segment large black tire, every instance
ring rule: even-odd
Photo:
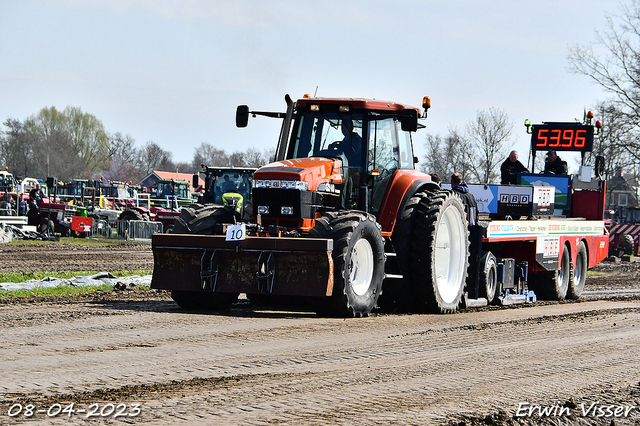
[[[584,242],[581,241],[575,258],[573,264],[573,270],[569,284],[567,294],[567,299],[579,299],[584,289],[587,274],[588,264],[588,252]]]
[[[414,215],[410,257],[412,270],[411,275],[413,294],[419,312],[440,313],[452,313],[457,311],[461,302],[467,274],[469,258],[469,233],[465,210],[460,198],[448,191],[421,193]]]
[[[407,312],[416,310],[415,301],[412,290],[411,283],[411,275],[412,271],[410,258],[412,235],[412,221],[416,212],[416,208],[421,198],[420,193],[418,196],[414,196],[409,199],[403,211],[399,212],[391,239],[396,256],[396,261],[402,275],[402,279],[388,279],[383,282],[382,292],[378,301],[378,304],[382,310],[392,312]]]
[[[481,258],[479,266],[480,278],[480,296],[486,298],[489,304],[493,304],[495,302],[498,284],[497,277],[497,261],[494,255],[490,252],[486,252]]]
[[[135,220],[141,221],[144,220],[142,213],[136,210],[125,210],[119,215],[118,220],[126,221]]]
[[[175,234],[194,234],[215,235],[215,225],[218,223],[234,223],[232,214],[227,211],[224,206],[218,205],[208,205],[194,204],[182,209],[180,216],[175,219],[173,227],[170,233]]]
[[[624,234],[619,237],[620,239],[621,245],[623,248],[625,256],[626,255],[633,255],[634,253],[634,239],[632,235],[626,234]]]
[[[544,300],[551,300],[560,301],[565,299],[567,295],[570,281],[571,281],[571,264],[569,248],[565,245],[559,267],[559,269],[555,271],[532,274],[529,277],[529,287],[535,291],[537,297]]]
[[[316,312],[320,315],[342,317],[367,316],[376,305],[381,292],[384,270],[385,257],[383,240],[380,226],[372,215],[362,212],[342,211],[327,213],[316,221],[316,226],[311,230],[310,235],[316,237],[333,239],[334,283],[332,296],[316,299],[314,305]]]
[[[172,299],[181,307],[185,309],[218,310],[223,310],[227,309],[238,300],[238,294],[228,293],[216,293],[200,291],[188,291],[172,290],[171,295]]]
[[[40,223],[38,229],[39,233],[46,233],[48,227],[48,230],[49,234],[53,234],[55,230],[55,226],[54,221],[50,219],[44,218]]]

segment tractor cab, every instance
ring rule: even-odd
[[[242,215],[243,210],[249,201],[254,184],[253,176],[256,170],[255,168],[238,168],[232,167],[228,168],[207,166],[203,163],[201,165],[202,171],[193,175],[194,188],[199,186],[200,174],[204,174],[204,188],[197,201],[203,204],[212,204],[231,206]]]
[[[340,98],[333,99],[305,97],[294,103],[288,100],[289,107],[287,113],[279,114],[252,111],[251,114],[285,118],[274,163],[259,169],[260,176],[267,179],[257,179],[257,189],[276,180],[267,178],[278,171],[276,167],[287,166],[279,171],[306,170],[305,183],[310,191],[316,191],[320,194],[312,204],[323,203],[328,209],[355,209],[378,214],[385,198],[386,191],[396,171],[400,169],[413,170],[416,161],[413,153],[411,133],[418,128],[419,109],[391,102],[372,100]],[[239,127],[245,127],[249,112],[247,106],[239,106],[236,121]],[[426,97],[423,103],[425,110],[431,105]],[[261,199],[259,190],[256,196]]]

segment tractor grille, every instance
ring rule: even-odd
[[[254,212],[257,213],[259,206],[269,206],[269,213],[263,216],[273,218],[298,219],[306,218],[307,219],[313,218],[316,210],[316,206],[313,206],[314,192],[291,189],[267,188],[254,188],[252,196],[253,200]],[[291,215],[282,215],[282,207],[291,207],[293,210]]]

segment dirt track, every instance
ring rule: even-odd
[[[0,320],[4,327],[0,348],[0,424],[17,424],[29,421],[41,424],[112,424],[122,421],[144,424],[376,424],[612,424],[638,424],[640,420],[640,313],[638,273],[640,263],[602,264],[608,275],[588,278],[584,302],[576,303],[540,303],[534,306],[482,309],[451,315],[395,315],[377,314],[368,318],[344,320],[320,318],[309,312],[289,310],[256,310],[244,301],[227,313],[186,312],[178,307],[163,293],[128,291],[99,296],[0,305]],[[123,415],[137,413],[135,404],[140,404],[140,415],[114,418],[114,414],[89,418],[80,409],[111,411],[112,403]],[[137,261],[151,261],[149,246],[135,247]],[[46,416],[72,404],[76,412],[71,415]],[[593,405],[604,418],[581,413]],[[537,415],[542,409],[555,410],[559,417]],[[29,403],[35,407],[33,417],[23,415]],[[103,259],[111,255],[93,252],[88,257]],[[107,251],[132,251],[131,246]],[[594,292],[612,289],[623,291],[603,293]],[[37,258],[50,258],[42,250]],[[615,417],[618,405],[623,416]],[[142,266],[124,269],[150,269]]]

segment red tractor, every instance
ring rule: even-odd
[[[306,296],[318,312],[328,315],[349,316],[367,315],[377,304],[381,293],[389,297],[380,303],[407,305],[422,310],[449,312],[456,311],[461,300],[468,266],[469,234],[464,206],[457,196],[441,189],[428,175],[416,171],[411,135],[418,127],[419,109],[386,101],[358,99],[300,99],[294,104],[289,97],[287,113],[252,112],[245,106],[238,107],[237,126],[245,127],[250,114],[285,118],[274,163],[262,167],[255,172],[250,220],[246,223],[228,207],[215,204],[203,205],[187,218],[185,234],[153,235],[155,263],[152,287],[171,289],[174,298],[181,306],[190,307],[205,305],[222,307],[236,300],[239,292],[250,296]],[[230,229],[239,229],[234,236],[241,239],[237,250],[227,250],[239,243],[225,235]],[[423,103],[425,115],[431,101],[425,97]],[[188,251],[198,252],[197,259],[189,257]],[[186,247],[208,247],[202,252]],[[394,283],[383,289],[383,281]],[[199,266],[189,268],[194,261]]]
[[[289,96],[285,113],[252,111],[246,106],[237,107],[236,126],[245,127],[251,114],[284,119],[274,161],[255,171],[250,203],[243,213],[214,201],[184,209],[179,230],[176,226],[171,234],[153,234],[154,270],[151,288],[171,290],[174,301],[184,308],[227,308],[243,293],[251,300],[306,300],[321,316],[367,316],[376,306],[393,311],[451,313],[464,306],[492,303],[504,304],[535,301],[535,293],[523,285],[530,279],[542,295],[557,300],[580,297],[587,269],[606,257],[608,243],[600,200],[605,184],[598,178],[573,196],[593,207],[582,219],[499,221],[469,226],[464,202],[452,191],[444,190],[427,175],[416,170],[411,138],[431,104],[428,97],[423,98],[423,114],[416,108],[388,101],[346,98],[304,98],[294,102]]]

